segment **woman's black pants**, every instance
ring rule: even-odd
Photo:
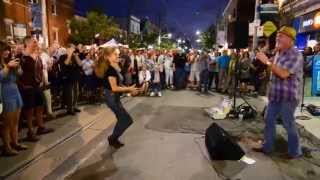
[[[115,115],[117,119],[117,121],[112,134],[110,137],[112,139],[117,140],[125,131],[133,122],[132,118],[129,114],[125,109],[122,104],[120,100],[120,95],[112,92],[109,90],[105,90],[105,94],[106,102],[107,106],[112,110]]]

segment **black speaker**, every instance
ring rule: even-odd
[[[240,160],[245,154],[245,153],[242,149],[230,136],[226,131],[215,123],[214,123],[206,130],[205,139],[205,143],[211,160]]]

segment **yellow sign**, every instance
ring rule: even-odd
[[[270,21],[268,21],[264,23],[263,26],[264,35],[267,37],[270,37],[277,29],[276,25],[272,22]]]

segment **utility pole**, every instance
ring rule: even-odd
[[[258,9],[260,5],[260,0],[256,0],[255,5],[255,10],[254,25],[253,43],[252,50],[253,51],[257,48],[258,44],[258,26],[259,26],[261,25],[257,23],[260,22],[260,14]]]
[[[41,8],[42,14],[42,34],[44,42],[45,47],[48,47],[49,45],[48,30],[48,25],[47,18],[48,20],[47,13],[47,7],[46,0],[41,0],[41,6],[42,10]]]

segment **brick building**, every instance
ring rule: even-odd
[[[27,35],[33,34],[38,36],[37,37],[47,45],[51,44],[56,41],[63,45],[67,45],[69,38],[69,22],[74,15],[74,0],[0,0],[0,18],[1,22],[0,33],[0,39],[10,38],[17,39],[21,39]]]
[[[31,17],[31,13],[29,4],[27,0],[0,0],[0,18],[1,20],[0,39],[3,39],[11,37],[12,38],[22,38],[27,34],[29,34],[31,29],[30,27]]]
[[[70,20],[74,17],[74,0],[46,0],[47,2],[47,9],[46,7],[47,13],[47,23],[49,28],[48,29],[48,34],[49,44],[50,44],[55,41],[57,41],[62,45],[66,45],[69,41],[70,30],[69,27]]]

